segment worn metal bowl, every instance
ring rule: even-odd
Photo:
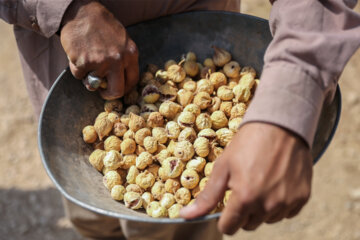
[[[149,217],[145,213],[128,209],[122,204],[111,199],[109,192],[102,183],[102,175],[89,164],[88,157],[92,150],[88,145],[83,142],[81,133],[84,126],[92,124],[98,113],[102,111],[104,102],[97,93],[87,91],[80,81],[75,80],[67,68],[58,78],[52,87],[42,110],[38,134],[39,147],[42,160],[48,174],[62,194],[71,201],[87,209],[103,214],[114,217],[137,221],[163,223],[185,223],[184,219],[157,219]],[[143,70],[147,62],[162,65],[167,59],[178,59],[180,55],[190,50],[195,51],[199,59],[203,59],[212,55],[211,45],[215,45],[229,50],[235,59],[242,65],[252,65],[260,74],[263,64],[263,56],[267,46],[272,39],[267,21],[254,17],[240,14],[220,12],[193,12],[164,17],[132,26],[128,28],[129,34],[138,46],[140,54],[140,66]],[[318,160],[331,140],[339,119],[341,103],[339,88],[331,105],[325,106],[318,127],[316,137],[312,151],[314,158]],[[219,213],[205,216],[193,221],[206,221],[219,217]]]

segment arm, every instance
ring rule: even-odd
[[[74,0],[30,0],[26,1],[14,0],[0,0],[0,16],[2,19],[10,24],[18,25],[25,28],[35,31],[42,35],[46,37],[50,37],[58,31],[63,15],[66,10],[70,4]]]
[[[276,0],[273,6],[270,18],[270,25],[274,38],[267,50],[265,57],[265,63],[259,87],[245,117],[243,124],[256,121],[272,123],[292,131],[304,139],[308,145],[312,146],[316,128],[323,104],[331,100],[335,93],[337,82],[347,62],[360,45],[360,15],[351,10],[344,2],[357,2],[344,0],[308,1]]]
[[[242,126],[222,155],[217,159],[209,182],[194,204],[183,209],[181,213],[184,218],[194,218],[209,212],[224,195],[225,191],[228,187],[233,191],[218,223],[220,231],[231,235],[241,228],[254,231],[262,222],[271,223],[295,216],[302,208],[310,197],[312,170],[312,162],[310,150],[321,109],[325,101],[333,97],[338,79],[347,61],[360,44],[360,17],[340,0],[309,1],[277,0],[274,4],[271,15],[270,22],[274,38],[265,55],[265,64],[259,87],[246,115]]]

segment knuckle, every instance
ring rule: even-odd
[[[307,203],[309,199],[307,198],[302,198],[304,199],[301,199],[298,201],[298,205],[302,207]]]
[[[127,52],[136,57],[138,57],[138,49],[136,45],[133,41],[130,41],[128,45]]]
[[[241,198],[240,202],[245,206],[253,204],[256,200],[257,198],[254,192],[250,189],[244,189],[241,194]]]
[[[238,227],[231,227],[233,228],[228,228],[222,229],[222,232],[227,235],[234,235],[238,229]]]
[[[86,67],[88,63],[88,59],[85,55],[82,55],[78,56],[75,62],[73,62],[75,66],[79,69],[83,69],[86,68]]]
[[[109,59],[113,61],[121,61],[122,59],[122,54],[118,51],[111,51],[108,56]]]
[[[297,206],[289,212],[285,217],[289,219],[295,217],[301,210],[303,206]]]
[[[91,54],[88,59],[87,63],[92,66],[96,67],[97,66],[103,66],[104,64],[108,64],[115,61],[115,62],[121,60],[122,56],[118,51],[110,51],[106,53]]]
[[[262,224],[260,223],[253,223],[251,224],[246,225],[242,228],[246,231],[254,231]]]
[[[300,204],[298,205],[304,205],[309,201],[311,193],[310,195],[310,191],[307,191],[305,192],[300,195],[295,199],[294,200],[293,202],[296,202]]]
[[[78,69],[77,68],[77,67],[71,64],[70,65],[70,70],[72,74],[76,79],[80,79],[84,77],[83,76],[82,72]]]
[[[102,65],[105,61],[106,63],[106,57],[102,54],[91,54],[93,55],[89,56],[87,63],[90,65],[91,65],[95,67]]]
[[[130,40],[128,44],[128,48],[130,52],[134,52],[132,53],[138,52],[137,46],[134,41]]]
[[[70,62],[74,64],[77,60],[77,59],[76,55],[72,54],[68,54],[67,57],[69,61]]]
[[[265,203],[264,206],[265,211],[269,213],[277,210],[281,210],[287,208],[288,204],[285,201],[285,199],[282,199],[278,200],[271,200]]]

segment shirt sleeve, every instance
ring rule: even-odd
[[[312,146],[317,125],[323,104],[331,101],[335,94],[337,82],[347,62],[360,45],[360,16],[352,10],[358,1],[346,0],[309,0],[305,1],[283,0],[274,1],[270,17],[270,26],[273,38],[265,54],[264,61],[265,62],[259,85],[254,97],[244,118],[243,124],[256,121],[261,122],[266,122],[280,126],[292,131],[302,137],[308,145]]]
[[[46,37],[50,37],[58,31],[64,13],[69,5],[73,0],[5,0],[0,0],[0,18],[7,22],[11,24],[18,25],[25,28],[30,29]]]

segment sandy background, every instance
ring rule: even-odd
[[[69,223],[64,216],[60,195],[46,174],[42,166],[37,148],[37,123],[33,116],[33,111],[27,95],[21,72],[15,41],[10,26],[0,20],[0,81],[1,85],[0,90],[0,239],[58,239],[62,240],[81,239],[71,228]],[[313,191],[311,199],[298,217],[273,225],[264,225],[254,232],[246,232],[240,231],[234,236],[225,239],[276,239],[281,240],[285,239],[342,240],[360,240],[360,162],[359,158],[360,152],[360,52],[358,51],[350,61],[341,77],[340,84],[343,96],[343,109],[340,124],[334,139],[328,150],[314,169]],[[270,4],[264,0],[243,0],[243,12],[263,17],[268,18],[270,10]],[[359,6],[356,11],[360,12]]]

